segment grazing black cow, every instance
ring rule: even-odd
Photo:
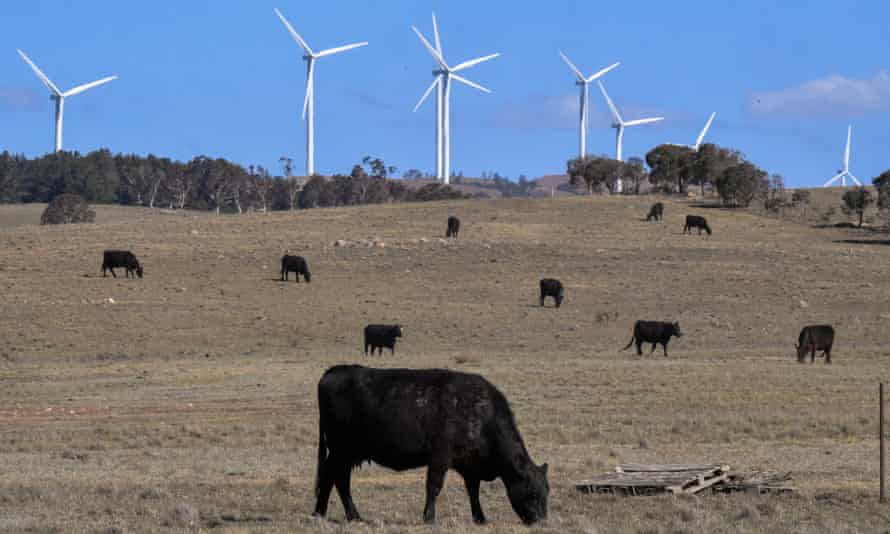
[[[284,255],[281,260],[281,281],[287,281],[289,278],[289,272],[295,272],[295,279],[298,284],[301,273],[307,283],[311,283],[311,275],[306,260],[301,256]]]
[[[804,363],[807,351],[811,353],[811,363],[814,363],[817,350],[821,350],[827,364],[831,364],[831,352],[834,340],[835,331],[831,325],[810,325],[803,328],[800,333],[798,342],[795,347],[797,351],[798,362]]]
[[[457,217],[453,216],[449,216],[447,220],[447,226],[446,237],[451,238],[457,238],[460,227],[460,221]]]
[[[132,273],[134,277],[143,278],[143,269],[135,256],[132,252],[123,250],[105,250],[103,254],[103,261],[101,269],[103,273],[104,278],[109,270],[116,279],[115,268],[125,268],[125,277],[129,278]]]
[[[704,217],[693,215],[687,215],[683,231],[684,234],[691,233],[692,228],[697,228],[699,236],[702,230],[706,231],[708,235],[712,235],[712,231]]]
[[[633,335],[628,345],[621,350],[626,350],[636,343],[637,354],[642,355],[641,347],[644,342],[652,343],[651,355],[654,351],[658,344],[662,344],[665,357],[668,357],[667,346],[672,336],[683,337],[678,322],[669,323],[671,322],[645,321],[640,320],[635,322]]]
[[[348,521],[361,519],[350,494],[351,470],[366,461],[399,471],[427,466],[425,522],[435,521],[435,502],[450,468],[463,477],[469,497],[473,520],[478,523],[486,522],[479,499],[480,482],[502,478],[512,508],[527,525],[547,518],[548,465],[536,466],[529,456],[506,398],[497,388],[481,376],[445,370],[375,369],[354,365],[341,365],[328,369],[318,383],[319,437],[315,516],[325,516],[332,487],[336,485]]]
[[[664,206],[662,202],[657,202],[651,206],[648,215],[647,213],[646,221],[654,220],[658,221],[662,220],[663,216]]]
[[[545,297],[552,297],[555,302],[555,307],[559,308],[564,298],[564,289],[562,284],[558,279],[546,278],[540,280],[540,306],[544,306]]]
[[[391,349],[391,353],[394,354],[394,348],[396,343],[396,339],[403,336],[403,331],[400,325],[371,324],[366,326],[364,330],[364,354],[368,356],[368,347],[371,346],[371,355],[373,355],[375,348],[378,349],[378,353],[382,356],[384,347]]]

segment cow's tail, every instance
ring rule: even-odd
[[[632,335],[631,339],[627,346],[626,346],[621,350],[626,350],[632,346],[635,340],[635,335]]]
[[[318,460],[315,484],[315,494],[317,498],[320,491],[320,486],[323,466],[328,455],[328,452],[325,435],[325,427],[322,413],[321,415],[320,413],[319,424],[318,455],[317,460]]]

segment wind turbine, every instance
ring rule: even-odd
[[[565,62],[577,77],[576,85],[580,85],[579,114],[579,135],[580,139],[579,144],[579,157],[583,158],[587,155],[586,148],[586,136],[588,128],[588,124],[589,114],[588,109],[589,103],[588,92],[589,84],[621,64],[617,62],[599,71],[589,77],[585,77],[581,72],[561,50],[559,54]]]
[[[839,172],[839,173],[826,182],[823,187],[829,187],[838,180],[841,180],[841,187],[846,187],[846,179],[848,178],[857,185],[861,186],[862,184],[849,170],[849,164],[851,144],[851,131],[852,127],[848,125],[848,132],[846,145],[844,155],[843,167]]]
[[[55,131],[55,152],[62,152],[64,106],[65,98],[79,94],[92,88],[109,82],[115,80],[118,76],[112,76],[76,87],[65,92],[61,91],[30,59],[23,51],[17,50],[20,55],[24,60],[32,69],[38,77],[51,92],[50,99],[55,101],[56,114]]]
[[[600,89],[613,115],[614,121],[611,126],[616,129],[616,160],[623,161],[622,156],[622,146],[624,130],[627,127],[657,122],[665,119],[663,117],[647,118],[628,121],[624,121],[606,91],[602,81],[597,81]],[[616,183],[616,192],[622,192],[622,181],[619,176]]]
[[[314,160],[314,62],[319,58],[332,55],[356,48],[366,46],[367,42],[354,43],[317,52],[313,51],[276,7],[275,12],[290,33],[304,51],[303,60],[307,61],[307,82],[302,115],[307,124],[307,151],[306,170],[307,176],[315,175]]]
[[[501,55],[496,53],[466,61],[451,67],[444,61],[436,19],[434,13],[432,17],[433,22],[434,38],[436,46],[431,45],[416,27],[412,26],[412,29],[438,64],[438,68],[433,71],[434,79],[432,83],[423,94],[414,109],[415,112],[434,89],[437,88],[437,110],[436,139],[437,161],[437,178],[441,180],[446,184],[450,183],[450,103],[451,79],[455,80],[486,93],[491,93],[490,90],[455,73],[489,60]]]

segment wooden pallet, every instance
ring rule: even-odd
[[[596,478],[576,483],[576,489],[586,493],[601,493],[631,495],[654,495],[662,493],[683,494],[694,494],[727,480],[729,476],[729,466],[721,464],[623,464],[616,467],[614,472],[604,474]]]
[[[730,475],[726,481],[712,488],[714,492],[719,492],[730,493],[739,492],[763,494],[778,494],[791,492],[795,489],[787,484],[792,480],[791,472],[764,472],[760,471],[742,475]]]

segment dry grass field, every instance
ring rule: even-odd
[[[39,208],[0,206],[0,530],[12,532],[150,532],[170,529],[245,532],[652,532],[881,532],[890,528],[890,508],[877,504],[877,386],[890,375],[890,246],[844,243],[856,233],[667,201],[664,223],[642,221],[651,199],[575,198],[390,205],[263,215],[221,216],[100,207],[95,225],[38,227]],[[491,523],[475,527],[460,477],[451,474],[439,502],[438,526],[422,524],[423,470],[398,473],[367,465],[353,476],[355,500],[366,522],[345,526],[338,498],[332,496],[330,520],[312,519],[317,430],[316,383],[325,368],[345,361],[396,367],[442,367],[484,374],[508,396],[533,459],[550,462],[550,518],[529,530],[511,511],[501,482],[484,485],[482,502]],[[791,470],[797,492],[789,496],[612,497],[579,495],[571,483],[625,462],[706,462],[730,463],[734,470]],[[671,342],[669,358],[625,351],[634,319],[677,320],[687,336]],[[832,322],[838,331],[832,365],[796,363],[792,348],[801,325]],[[400,322],[406,333],[394,356],[366,358],[361,354],[361,330],[368,322]],[[145,279],[103,278],[99,269],[104,248],[131,248],[145,265]],[[305,255],[313,271],[312,284],[278,281],[278,261],[284,251]],[[561,309],[537,307],[537,281],[546,275],[563,279],[567,299]],[[685,213],[705,214],[714,229],[714,236],[680,235]],[[463,219],[460,240],[441,241],[449,213]],[[331,246],[335,240],[365,241],[374,236],[385,246]]]

